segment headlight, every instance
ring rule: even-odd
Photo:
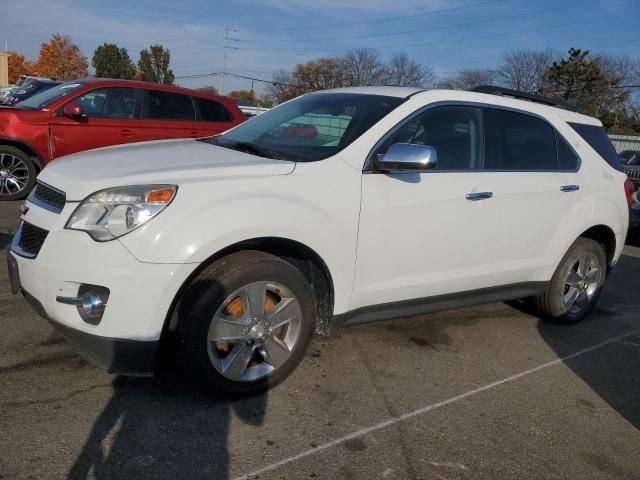
[[[143,185],[120,187],[99,191],[91,195],[81,202],[68,221],[64,228],[85,231],[96,241],[107,241],[115,239],[128,233],[149,221],[169,205],[175,196],[178,186],[170,185]]]

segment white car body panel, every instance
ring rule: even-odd
[[[334,316],[362,307],[514,283],[548,281],[566,250],[581,233],[595,225],[606,225],[617,235],[614,262],[620,257],[628,220],[623,186],[625,175],[606,164],[564,121],[600,124],[590,117],[542,105],[492,95],[454,91],[426,91],[388,87],[378,89],[358,88],[347,91],[411,97],[334,157],[309,164],[272,160],[191,140],[170,140],[105,148],[57,159],[41,172],[39,180],[67,193],[67,205],[59,215],[30,204],[24,220],[51,232],[36,260],[16,257],[24,289],[40,301],[51,319],[87,333],[114,338],[158,340],[171,304],[184,283],[202,262],[229,246],[254,238],[275,237],[296,241],[316,252],[329,269],[334,291]],[[583,159],[579,172],[425,172],[413,174],[414,180],[376,173],[362,175],[364,164],[374,145],[392,128],[416,110],[441,102],[468,102],[503,106],[543,116],[564,136]],[[115,241],[97,243],[84,232],[65,230],[64,225],[81,200],[100,189],[140,184],[173,184],[179,187],[173,203],[148,223]],[[96,327],[82,321],[73,306],[56,303],[56,295],[76,295],[79,283],[104,285],[112,291],[104,318]],[[495,197],[478,203],[465,200],[466,192],[492,191]],[[578,192],[561,193],[560,185],[580,184]]]

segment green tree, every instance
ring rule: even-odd
[[[140,58],[138,62],[138,66],[141,73],[142,80],[157,83],[165,84],[169,85],[173,84],[175,78],[173,72],[169,67],[170,63],[170,51],[161,45],[151,45],[149,49],[145,49],[140,52]]]
[[[564,58],[559,62],[555,62],[549,67],[546,84],[542,90],[547,94],[574,104],[584,113],[603,119],[613,112],[621,109],[628,100],[629,92],[622,88],[624,76],[619,74],[613,69],[607,70],[601,58],[591,56],[589,50],[570,48],[568,58]]]
[[[257,99],[253,90],[235,90],[228,93],[227,96],[246,103],[256,103]]]
[[[133,79],[135,75],[136,71],[135,65],[131,60],[127,51],[124,47],[119,49],[117,45],[104,43],[104,44],[96,48],[92,60],[92,65],[95,69],[95,75],[99,77],[119,79]]]

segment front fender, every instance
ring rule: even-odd
[[[294,179],[294,174],[260,179],[231,180],[196,186],[181,187],[174,203],[145,226],[120,239],[121,243],[140,261],[152,263],[201,263],[227,247],[243,241],[264,237],[273,237],[294,240],[313,250],[323,259],[331,274],[335,289],[335,309],[338,314],[347,309],[352,287],[355,262],[360,193],[359,175],[350,169],[351,175],[335,175],[333,187],[343,186],[334,189],[334,195],[326,195],[327,186],[315,175],[300,175]],[[226,193],[215,192],[216,184]]]

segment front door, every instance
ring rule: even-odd
[[[56,158],[85,150],[139,141],[139,121],[137,117],[138,94],[136,89],[115,87],[97,89],[83,94],[69,101],[78,104],[83,108],[83,117],[67,117],[62,114],[62,107],[55,113],[51,121],[52,158]]]
[[[492,274],[487,255],[495,218],[492,199],[485,196],[488,178],[482,171],[484,143],[483,109],[476,106],[453,105],[431,108],[414,116],[392,132],[374,154],[383,154],[393,143],[409,143],[427,145],[436,148],[438,163],[434,169],[417,173],[364,173],[362,177],[362,195],[355,282],[351,308],[399,301],[470,290],[486,286]]]

